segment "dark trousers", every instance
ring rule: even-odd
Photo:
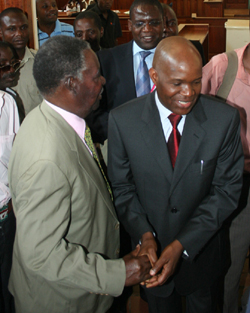
[[[10,293],[8,289],[8,284],[11,268],[12,262],[12,258],[13,246],[15,234],[16,224],[14,215],[13,210],[8,214],[8,217],[4,221],[0,221],[0,313],[15,313],[14,302],[14,298]]]
[[[217,313],[217,298],[219,287],[217,281],[213,286],[209,287],[204,287],[196,291],[191,294],[186,296],[186,313]],[[149,313],[182,313],[182,297],[178,294],[175,288],[173,292],[169,297],[158,297],[151,294],[150,292],[146,291],[146,293],[149,309]]]

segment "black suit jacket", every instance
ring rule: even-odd
[[[97,53],[99,59],[102,75],[106,78],[106,83],[100,104],[99,109],[91,114],[87,119],[87,121],[91,129],[93,141],[102,143],[107,139],[108,119],[109,112],[113,109],[137,97],[136,94],[133,63],[133,54],[132,50],[133,44],[133,40],[128,43],[110,49],[102,50]],[[205,60],[202,45],[197,41],[191,41],[201,54],[203,65],[205,64]]]
[[[115,204],[119,218],[136,245],[143,234],[149,231],[155,232],[159,247],[159,253],[174,240],[178,239],[189,254],[189,259],[181,258],[178,269],[172,278],[163,286],[149,290],[159,296],[168,296],[173,289],[174,285],[181,294],[188,294],[201,287],[210,285],[221,275],[225,262],[223,222],[233,211],[237,206],[242,184],[242,174],[244,162],[240,137],[239,115],[237,110],[211,97],[201,95],[191,112],[187,115],[174,171],[173,171],[163,132],[158,110],[155,103],[155,92],[136,99],[112,111],[109,118],[109,151],[108,170],[115,197]]]
[[[119,106],[132,99],[136,98],[133,64],[133,56],[132,49],[133,41],[113,48],[112,49],[102,50],[97,53],[99,59],[102,75],[106,78],[106,83],[100,104],[99,109],[91,114],[88,118],[87,121],[90,127],[94,141],[102,142],[107,139],[108,117],[110,110]]]

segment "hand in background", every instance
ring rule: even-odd
[[[148,232],[142,235],[140,251],[139,250],[139,255],[147,255],[150,261],[152,267],[154,266],[158,258],[156,253],[157,251],[157,244],[153,235],[151,232]]]
[[[162,252],[160,257],[153,267],[150,271],[150,275],[154,277],[151,278],[142,283],[144,286],[145,284],[147,288],[155,287],[164,284],[171,275],[173,275],[180,257],[181,257],[183,250],[184,250],[182,245],[181,244],[178,240],[175,240],[165,248]]]
[[[136,248],[136,249],[130,253],[123,257],[124,263],[125,261],[126,271],[126,277],[125,286],[130,286],[135,285],[150,278],[151,277],[149,273],[151,266],[150,262],[147,256],[146,255],[140,256],[138,254],[140,250],[140,246],[138,244]]]

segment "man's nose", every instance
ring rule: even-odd
[[[149,22],[145,22],[143,26],[143,31],[147,31],[145,32],[151,31],[152,26],[151,26]]]
[[[188,96],[192,96],[194,94],[194,90],[191,84],[186,84],[183,88],[182,93],[183,95]]]
[[[87,32],[83,32],[82,35],[82,40],[88,41],[89,37],[89,36]]]

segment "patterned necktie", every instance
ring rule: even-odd
[[[148,93],[150,93],[151,88],[150,85],[150,79],[148,71],[148,68],[145,59],[151,52],[149,51],[141,51],[140,54],[140,58],[141,58],[139,66],[137,71],[136,82],[136,89],[137,97],[143,96],[144,95]]]
[[[167,143],[168,148],[171,161],[173,168],[175,167],[176,158],[177,158],[178,151],[180,140],[180,134],[177,128],[177,126],[183,116],[179,115],[172,113],[172,114],[168,116],[173,128]]]
[[[86,125],[85,134],[84,139],[86,143],[93,155],[93,157],[98,165],[104,179],[106,183],[108,191],[109,191],[112,202],[113,200],[113,196],[111,188],[106,176],[100,163],[99,159],[97,155],[97,153],[92,140],[91,133],[91,132],[87,124]]]

